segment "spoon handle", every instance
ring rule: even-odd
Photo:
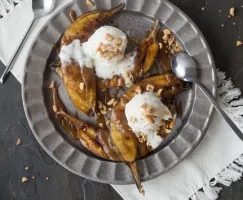
[[[228,116],[220,107],[212,96],[200,82],[196,81],[193,82],[203,91],[203,92],[211,102],[216,109],[229,125],[232,128],[239,138],[243,141],[243,133],[241,131],[235,124]]]
[[[32,26],[34,24],[34,20],[33,20],[30,25],[25,34],[19,45],[14,52],[9,62],[2,75],[0,79],[0,83],[3,84],[6,79],[9,72],[15,62],[16,59],[20,51],[21,50],[24,43]]]

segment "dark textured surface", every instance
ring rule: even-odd
[[[79,177],[69,172],[57,164],[44,152],[36,141],[29,128],[23,110],[21,96],[20,85],[11,74],[5,85],[0,85],[0,200],[18,199],[29,200],[39,199],[48,200],[56,199],[63,200],[71,200],[86,199],[90,200],[97,199],[121,199],[117,193],[108,185],[92,182]],[[190,16],[203,32],[212,50],[216,63],[217,67],[227,72],[228,76],[232,78],[237,87],[243,89],[243,46],[236,48],[235,44],[238,38],[243,40],[243,29],[242,25],[243,21],[243,0],[207,0],[171,0]],[[239,200],[243,199],[243,180],[233,184],[228,188],[224,188],[220,196],[220,200]],[[231,19],[228,18],[229,8],[233,6],[237,9],[237,16]],[[31,179],[31,176],[36,176],[35,180],[31,180],[27,183],[21,183],[21,176],[25,176]],[[23,143],[20,147],[15,145],[18,138],[22,138]],[[4,71],[2,65],[0,65],[0,72]],[[26,166],[30,167],[28,171],[24,169]],[[200,11],[202,7],[206,7],[204,11]],[[49,180],[44,179],[49,176]],[[224,27],[220,26],[224,23]]]

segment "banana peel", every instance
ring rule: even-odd
[[[62,74],[65,86],[68,94],[70,98],[74,104],[80,111],[89,116],[93,116],[95,112],[96,98],[96,87],[95,76],[94,71],[86,67],[82,67],[82,71],[78,64],[74,62],[71,64],[62,64],[61,68],[62,70]],[[95,30],[101,26],[112,16],[119,11],[124,8],[124,4],[121,5],[113,9],[106,11],[99,11],[95,10],[84,14],[75,20],[67,29],[64,34],[62,38],[61,45],[67,45],[76,39],[79,39],[81,43],[86,42],[89,38],[95,31]],[[84,88],[80,90],[80,84],[84,84]]]

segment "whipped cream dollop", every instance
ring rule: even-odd
[[[125,55],[125,51],[127,46],[127,37],[125,33],[115,27],[109,26],[103,26],[98,29],[95,32],[88,40],[88,41],[80,45],[80,41],[77,39],[73,40],[70,44],[62,46],[59,55],[62,63],[66,64],[70,64],[74,59],[79,65],[81,67],[85,66],[90,68],[94,68],[96,75],[101,78],[106,79],[111,79],[115,75],[120,75],[123,77],[126,84],[131,82],[132,78],[131,74],[134,69],[135,65],[135,59],[136,53]]]
[[[137,137],[141,136],[141,133],[145,135],[149,144],[153,149],[157,147],[162,141],[162,137],[155,133],[159,130],[159,129],[162,124],[162,120],[167,120],[173,117],[169,109],[160,101],[160,97],[158,97],[156,93],[150,92],[146,92],[144,93],[135,95],[126,105],[125,110],[125,115],[128,121],[128,125],[130,126],[132,130],[137,136]]]

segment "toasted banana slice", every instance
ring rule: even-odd
[[[147,85],[153,86],[154,91],[156,92],[161,89],[165,89],[163,90],[166,91],[161,94],[167,97],[171,95],[174,95],[180,91],[181,82],[176,76],[170,74],[162,75],[149,78],[142,81],[135,85],[130,88],[121,96],[120,101],[113,109],[111,119],[111,124],[110,133],[112,141],[117,152],[121,159],[126,162],[132,171],[138,188],[141,193],[144,193],[135,163],[133,162],[140,156],[144,156],[148,154],[149,150],[140,145],[136,136],[132,131],[128,125],[128,122],[125,116],[125,106],[138,92],[137,88],[139,87],[139,92],[147,91],[145,90],[149,89]]]
[[[95,113],[96,97],[96,88],[95,75],[92,69],[85,66],[80,67],[78,63],[73,60],[71,64],[63,63],[61,67],[65,86],[67,91],[70,98],[74,104],[79,110],[87,115],[91,116]],[[74,21],[68,28],[65,32],[62,40],[61,45],[69,45],[72,41],[77,39],[80,40],[80,43],[86,42],[90,36],[94,33],[96,29],[102,25],[113,15],[121,10],[125,6],[122,3],[121,5],[113,9],[106,11],[92,11],[84,14]]]

